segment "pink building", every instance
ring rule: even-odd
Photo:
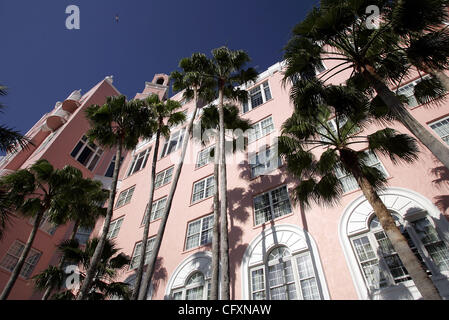
[[[228,157],[228,187],[230,226],[231,299],[419,299],[420,295],[394,251],[382,253],[388,244],[372,210],[351,176],[339,174],[346,192],[337,207],[325,208],[314,205],[310,208],[302,208],[291,201],[288,191],[295,183],[277,157],[265,157],[273,154],[274,146],[282,124],[292,113],[288,87],[281,86],[283,63],[277,63],[260,74],[256,82],[248,86],[250,97],[248,103],[240,106],[243,117],[251,121],[255,130],[250,134],[248,150]],[[207,299],[211,262],[213,167],[205,147],[191,139],[162,244],[153,283],[148,294],[148,299]],[[371,154],[372,165],[384,171],[388,178],[388,187],[381,196],[385,204],[395,215],[405,234],[444,298],[449,298],[449,194],[447,171],[425,148],[421,148],[420,159],[413,165],[393,165],[387,157]],[[136,149],[125,154],[120,173],[120,179],[109,236],[132,260],[131,266],[121,274],[121,280],[132,284],[139,259],[138,255],[144,219],[150,218],[149,251],[158,229],[184,133],[184,125],[173,128],[170,139],[162,142],[159,150],[153,210],[148,218],[145,214],[150,186],[150,172],[154,141],[141,141]],[[82,137],[89,127],[81,110],[94,103],[101,104],[107,96],[119,94],[112,84],[111,78],[107,78],[81,97],[78,91],[40,120],[29,132],[36,143],[37,149],[4,158],[1,166],[2,174],[25,167],[40,158],[46,158],[57,167],[69,164],[81,169],[88,177],[95,177],[108,185],[114,160],[112,151],[86,144]],[[45,224],[36,239],[33,253],[13,291],[10,299],[36,299],[41,296],[33,291],[33,285],[29,278],[56,261],[55,245],[70,233],[71,226],[62,226],[51,232]],[[418,105],[412,94],[415,78],[398,90],[408,96],[411,113],[436,136],[449,144],[449,104],[433,109]],[[31,227],[28,221],[14,217],[15,224],[0,243],[0,288],[4,286]],[[167,95],[168,76],[159,73],[135,98],[141,98],[155,92],[162,97]],[[188,116],[192,116],[193,102],[182,104]],[[98,236],[103,224],[100,220],[90,236]],[[170,98],[182,102],[182,92]],[[401,124],[394,124],[399,131],[408,132]],[[373,126],[367,133],[379,129]]]

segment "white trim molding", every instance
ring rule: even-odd
[[[211,252],[207,251],[202,251],[193,254],[182,261],[178,266],[173,272],[166,286],[164,300],[170,300],[170,295],[172,291],[178,288],[185,286],[186,280],[194,273],[199,271],[204,275],[205,279],[210,279],[212,270],[211,267],[212,256]]]
[[[250,286],[249,271],[251,267],[265,262],[266,255],[275,247],[282,245],[287,247],[290,251],[292,255],[302,252],[307,251],[311,253],[315,273],[321,297],[328,301],[330,297],[319,256],[317,245],[309,233],[298,226],[290,224],[281,224],[268,228],[260,233],[256,238],[251,241],[244,254],[242,259],[241,272],[242,280],[241,287],[243,300],[250,300],[251,295],[250,290]]]
[[[340,241],[359,299],[365,300],[372,299],[420,299],[421,295],[411,280],[371,292],[368,288],[351,244],[350,239],[352,237],[369,231],[369,225],[374,213],[373,209],[364,196],[362,194],[346,206],[341,217],[338,230],[338,234]],[[408,189],[396,187],[390,187],[378,193],[381,199],[388,209],[393,211],[399,215],[405,221],[413,220],[422,215],[426,216],[432,219],[436,226],[439,235],[447,244],[449,241],[449,236],[447,230],[449,230],[449,223],[436,206],[428,199],[422,195],[414,191]],[[449,298],[449,283],[447,277],[434,275],[432,278],[439,290],[443,298]]]

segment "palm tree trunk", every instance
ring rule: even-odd
[[[214,201],[214,215],[213,231],[212,244],[212,266],[211,287],[210,300],[218,300],[219,296],[219,270],[220,262],[219,264],[220,256],[220,234],[219,225],[220,213],[219,204],[220,206],[218,189],[219,183],[219,155],[218,151],[219,147],[218,143],[219,139],[217,135],[216,140],[214,155],[214,182],[215,188]]]
[[[28,255],[31,249],[34,240],[38,230],[45,211],[46,210],[42,210],[42,212],[38,213],[35,220],[34,224],[26,244],[22,252],[20,257],[17,262],[7,283],[3,290],[3,291],[0,297],[0,300],[6,300],[8,297],[16,281],[19,276]]]
[[[103,251],[110,225],[113,213],[113,208],[117,189],[117,185],[120,165],[120,161],[122,152],[122,141],[120,141],[117,147],[116,156],[117,161],[115,162],[111,190],[108,201],[108,206],[106,214],[103,228],[101,236],[94,253],[92,257],[90,265],[86,273],[86,276],[83,282],[77,297],[76,300],[83,300],[87,295],[91,285],[96,273],[96,270],[101,259],[101,256]]]
[[[147,213],[148,215],[144,227],[142,241],[141,245],[140,260],[135,282],[132,296],[131,300],[137,300],[139,293],[141,285],[144,270],[145,262],[145,258],[147,247],[147,241],[149,233],[150,221],[152,209],[153,200],[154,196],[154,186],[155,180],[157,159],[160,141],[160,129],[158,129],[156,134],[156,138],[153,156],[152,167],[151,171],[150,184],[150,194],[149,196]],[[161,118],[159,122],[159,128],[163,125]]]
[[[70,239],[72,241],[75,239],[77,232],[79,228],[80,221],[78,220],[76,220],[74,225]],[[54,287],[51,283],[50,285],[46,290],[41,300],[48,300],[52,291],[53,291]],[[62,269],[65,262],[65,258],[64,255],[63,255],[58,266],[58,267],[60,270]]]
[[[165,208],[154,243],[153,249],[150,256],[145,274],[143,279],[138,297],[138,300],[146,300],[148,288],[150,284],[153,275],[156,262],[158,256],[169,215],[173,201],[174,196],[182,169],[189,140],[193,129],[193,125],[199,105],[197,89],[195,87],[194,94],[195,108],[191,119],[189,122],[183,142],[182,147],[181,156],[175,172],[167,199]]]
[[[219,92],[219,102],[218,106],[219,114],[219,151],[220,159],[219,163],[220,183],[219,185],[220,193],[220,256],[222,272],[221,273],[221,300],[230,300],[230,279],[229,256],[228,231],[227,210],[227,188],[226,165],[225,138],[224,112],[223,95],[223,86],[221,86]]]
[[[449,169],[449,148],[439,140],[417,121],[395,95],[375,73],[368,68],[363,74],[372,85],[377,93],[383,101],[390,109],[396,117],[397,121],[399,121],[423,144],[428,148],[435,157]]]
[[[426,273],[418,259],[410,248],[406,239],[402,234],[396,225],[392,216],[370,183],[363,175],[358,166],[349,165],[345,165],[345,168],[354,175],[364,195],[372,207],[385,233],[389,239],[394,249],[397,253],[399,257],[422,296],[426,300],[441,300],[441,298],[436,287]]]

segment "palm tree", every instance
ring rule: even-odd
[[[93,105],[86,109],[86,116],[91,125],[91,129],[88,131],[87,135],[91,141],[95,141],[107,148],[116,148],[116,152],[115,159],[121,159],[122,151],[135,149],[141,136],[150,137],[152,133],[147,121],[151,116],[148,109],[143,107],[142,101],[133,101],[127,102],[125,96],[121,95],[116,97],[107,97],[106,103],[103,106]],[[113,208],[116,194],[120,161],[116,161],[113,174],[110,195],[109,193],[108,205],[103,228],[99,241],[86,274],[86,278],[81,287],[78,295],[77,300],[85,299],[90,289],[91,284],[97,271],[97,269],[106,240],[113,212]]]
[[[390,32],[391,26],[388,21],[381,23],[379,29],[371,30],[367,28],[366,22],[369,16],[364,12],[369,5],[378,5],[381,11],[387,8],[389,1],[379,0],[375,1],[361,0],[322,0],[320,8],[315,8],[308,14],[306,18],[293,29],[293,36],[288,43],[285,49],[285,56],[287,67],[285,74],[285,80],[289,79],[295,84],[298,77],[307,78],[315,77],[315,69],[321,65],[324,60],[337,65],[320,74],[320,79],[326,81],[347,70],[352,70],[350,81],[369,92],[373,89],[384,104],[390,115],[396,120],[400,122],[426,146],[439,161],[449,168],[449,148],[421,125],[410,113],[397,95],[389,89],[389,85],[397,86],[410,70],[409,60],[402,50],[397,49],[397,44],[401,43],[401,39],[397,34]],[[294,84],[291,94],[293,101],[297,96],[297,90]],[[433,57],[432,52],[428,52],[429,60]]]
[[[301,181],[294,190],[293,198],[308,206],[310,199],[320,204],[334,204],[342,195],[342,185],[336,174],[336,169],[352,175],[373,209],[385,233],[424,299],[442,299],[436,288],[395,223],[394,219],[377,193],[386,185],[386,178],[379,169],[369,166],[367,153],[359,148],[367,147],[369,152],[385,154],[395,163],[399,161],[411,162],[417,159],[418,148],[414,139],[391,128],[386,128],[364,136],[362,129],[372,123],[372,119],[369,115],[370,105],[365,96],[353,88],[341,86],[332,86],[324,87],[319,83],[308,81],[302,81],[302,96],[295,107],[295,113],[283,124],[282,135],[279,139],[279,152],[285,157],[288,171]],[[318,159],[312,151],[318,148],[322,152]],[[328,122],[335,115],[334,128]]]
[[[189,138],[192,134],[194,121],[202,100],[209,100],[211,96],[211,80],[204,76],[205,72],[210,68],[209,62],[203,54],[195,53],[189,58],[184,58],[180,61],[179,66],[183,72],[174,71],[170,76],[174,80],[173,87],[176,91],[184,90],[184,97],[186,100],[194,98],[195,108],[187,127],[185,137],[183,141],[181,154],[173,178],[160,224],[154,243],[153,249],[149,258],[147,268],[140,291],[134,290],[138,292],[138,299],[142,300],[146,299],[149,286],[153,275],[157,257],[159,252],[172,204],[173,200],[183,165]],[[142,257],[146,257],[143,253]],[[144,244],[146,240],[141,243]]]
[[[21,148],[25,149],[31,141],[26,137],[25,137],[19,132],[15,130],[4,125],[0,125],[0,151],[7,152],[17,152]],[[0,85],[0,96],[4,96],[7,95],[7,87]],[[0,103],[0,111],[6,107]]]
[[[105,244],[93,283],[89,292],[86,297],[87,300],[97,300],[114,299],[118,298],[126,300],[130,299],[130,291],[127,283],[113,281],[120,271],[130,264],[130,258],[122,253],[118,253],[119,250],[111,240],[107,240]],[[64,260],[75,265],[81,265],[84,270],[88,270],[90,265],[96,248],[100,240],[94,237],[92,240],[88,241],[84,247],[79,246],[78,240],[72,239],[62,242],[58,247],[62,254]],[[51,266],[41,273],[35,276],[36,288],[44,291],[51,284],[55,287],[61,288],[68,275],[63,269],[63,266],[56,267]],[[64,291],[54,294],[52,298],[58,300],[75,300],[77,296],[69,289]],[[85,275],[81,273],[79,275],[81,282],[85,281]]]
[[[410,63],[418,69],[432,75],[433,78],[438,79],[439,83],[434,84],[434,86],[442,85],[445,89],[445,91],[449,91],[449,78],[444,71],[449,69],[449,35],[447,26],[443,27],[448,18],[448,4],[447,0],[416,1],[403,1],[392,2],[387,14],[384,15],[391,26],[391,31],[400,36],[401,40],[396,47],[397,50],[403,50]],[[415,89],[419,91],[418,85]]]
[[[103,216],[104,217],[106,213],[106,208],[103,207],[104,202],[108,199],[109,195],[107,190],[102,189],[102,183],[94,180],[77,177],[76,181],[73,181],[74,186],[77,190],[76,194],[83,195],[80,199],[67,204],[67,207],[57,212],[55,216],[50,216],[50,221],[57,225],[65,224],[72,221],[74,224],[69,240],[75,240],[78,228],[93,228],[99,217]],[[45,291],[42,300],[47,300],[55,287],[55,283],[50,282],[45,285]],[[65,257],[62,256],[57,267],[50,266],[47,270],[51,272],[63,268],[65,261]]]
[[[145,257],[147,248],[147,241],[149,233],[149,228],[151,220],[150,217],[152,211],[152,207],[154,194],[154,187],[156,172],[156,165],[158,158],[160,139],[161,135],[167,139],[170,137],[170,128],[181,124],[185,121],[186,117],[184,113],[180,111],[181,107],[180,103],[172,100],[160,101],[159,96],[154,94],[145,99],[145,104],[152,116],[147,121],[152,131],[156,133],[155,145],[154,148],[150,181],[150,191],[146,213],[148,217],[145,221],[141,246],[140,257]],[[136,278],[134,285],[134,291],[132,297],[133,300],[137,300],[141,285],[145,263],[145,258],[140,259],[138,270],[137,269]]]
[[[1,295],[0,300],[6,300],[10,293],[20,273],[30,251],[38,229],[45,213],[51,216],[61,215],[71,202],[81,198],[84,193],[75,187],[74,182],[82,175],[81,171],[73,167],[67,166],[62,169],[55,169],[47,160],[41,159],[27,169],[19,170],[0,179],[0,187],[5,193],[5,200],[1,205],[7,205],[8,211],[15,211],[21,214],[25,217],[33,217],[34,221],[33,226],[23,250]]]
[[[222,270],[221,275],[221,299],[226,300],[230,300],[229,247],[228,241],[227,190],[226,161],[225,146],[224,98],[237,99],[244,102],[248,97],[248,93],[237,87],[257,79],[257,73],[254,68],[243,69],[250,59],[247,53],[241,50],[231,50],[225,47],[220,47],[212,51],[212,58],[211,62],[212,66],[209,76],[215,80],[215,88],[218,93],[219,131],[219,146],[218,150],[219,164],[219,184],[220,204],[220,258]]]
[[[220,217],[219,208],[220,199],[217,191],[217,187],[219,184],[219,165],[218,152],[217,152],[219,145],[219,112],[216,106],[212,105],[211,106],[204,108],[201,118],[201,136],[203,137],[202,142],[205,143],[209,142],[209,138],[207,134],[204,134],[209,130],[215,130],[215,145],[210,155],[214,157],[214,184],[216,187],[216,191],[214,195],[214,211],[213,216],[214,218],[212,244],[212,266],[211,285],[210,300],[218,300],[219,294],[219,282],[220,238],[219,221]],[[224,105],[224,115],[225,129],[246,131],[251,128],[249,121],[239,117],[239,109],[233,105]],[[233,145],[238,146],[233,140]],[[232,151],[237,151],[234,147]]]

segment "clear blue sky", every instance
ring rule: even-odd
[[[211,49],[224,45],[232,49],[242,49],[247,51],[252,59],[251,65],[261,72],[282,58],[282,49],[289,38],[292,27],[303,18],[318,0],[163,0],[159,1],[147,0],[44,0],[40,1],[0,0],[0,30],[2,30],[0,56],[0,84],[8,86],[8,96],[0,98],[0,102],[8,107],[0,117],[0,123],[9,125],[24,133],[45,113],[51,110],[57,101],[63,101],[73,90],[80,89],[84,93],[107,75],[114,75],[114,84],[120,92],[131,98],[143,89],[145,81],[151,81],[155,73],[170,73],[177,68],[179,60],[196,52],[210,53]],[[72,4],[80,6],[81,30],[69,30],[65,28],[66,7]],[[115,14],[119,14],[119,23],[115,22]]]

